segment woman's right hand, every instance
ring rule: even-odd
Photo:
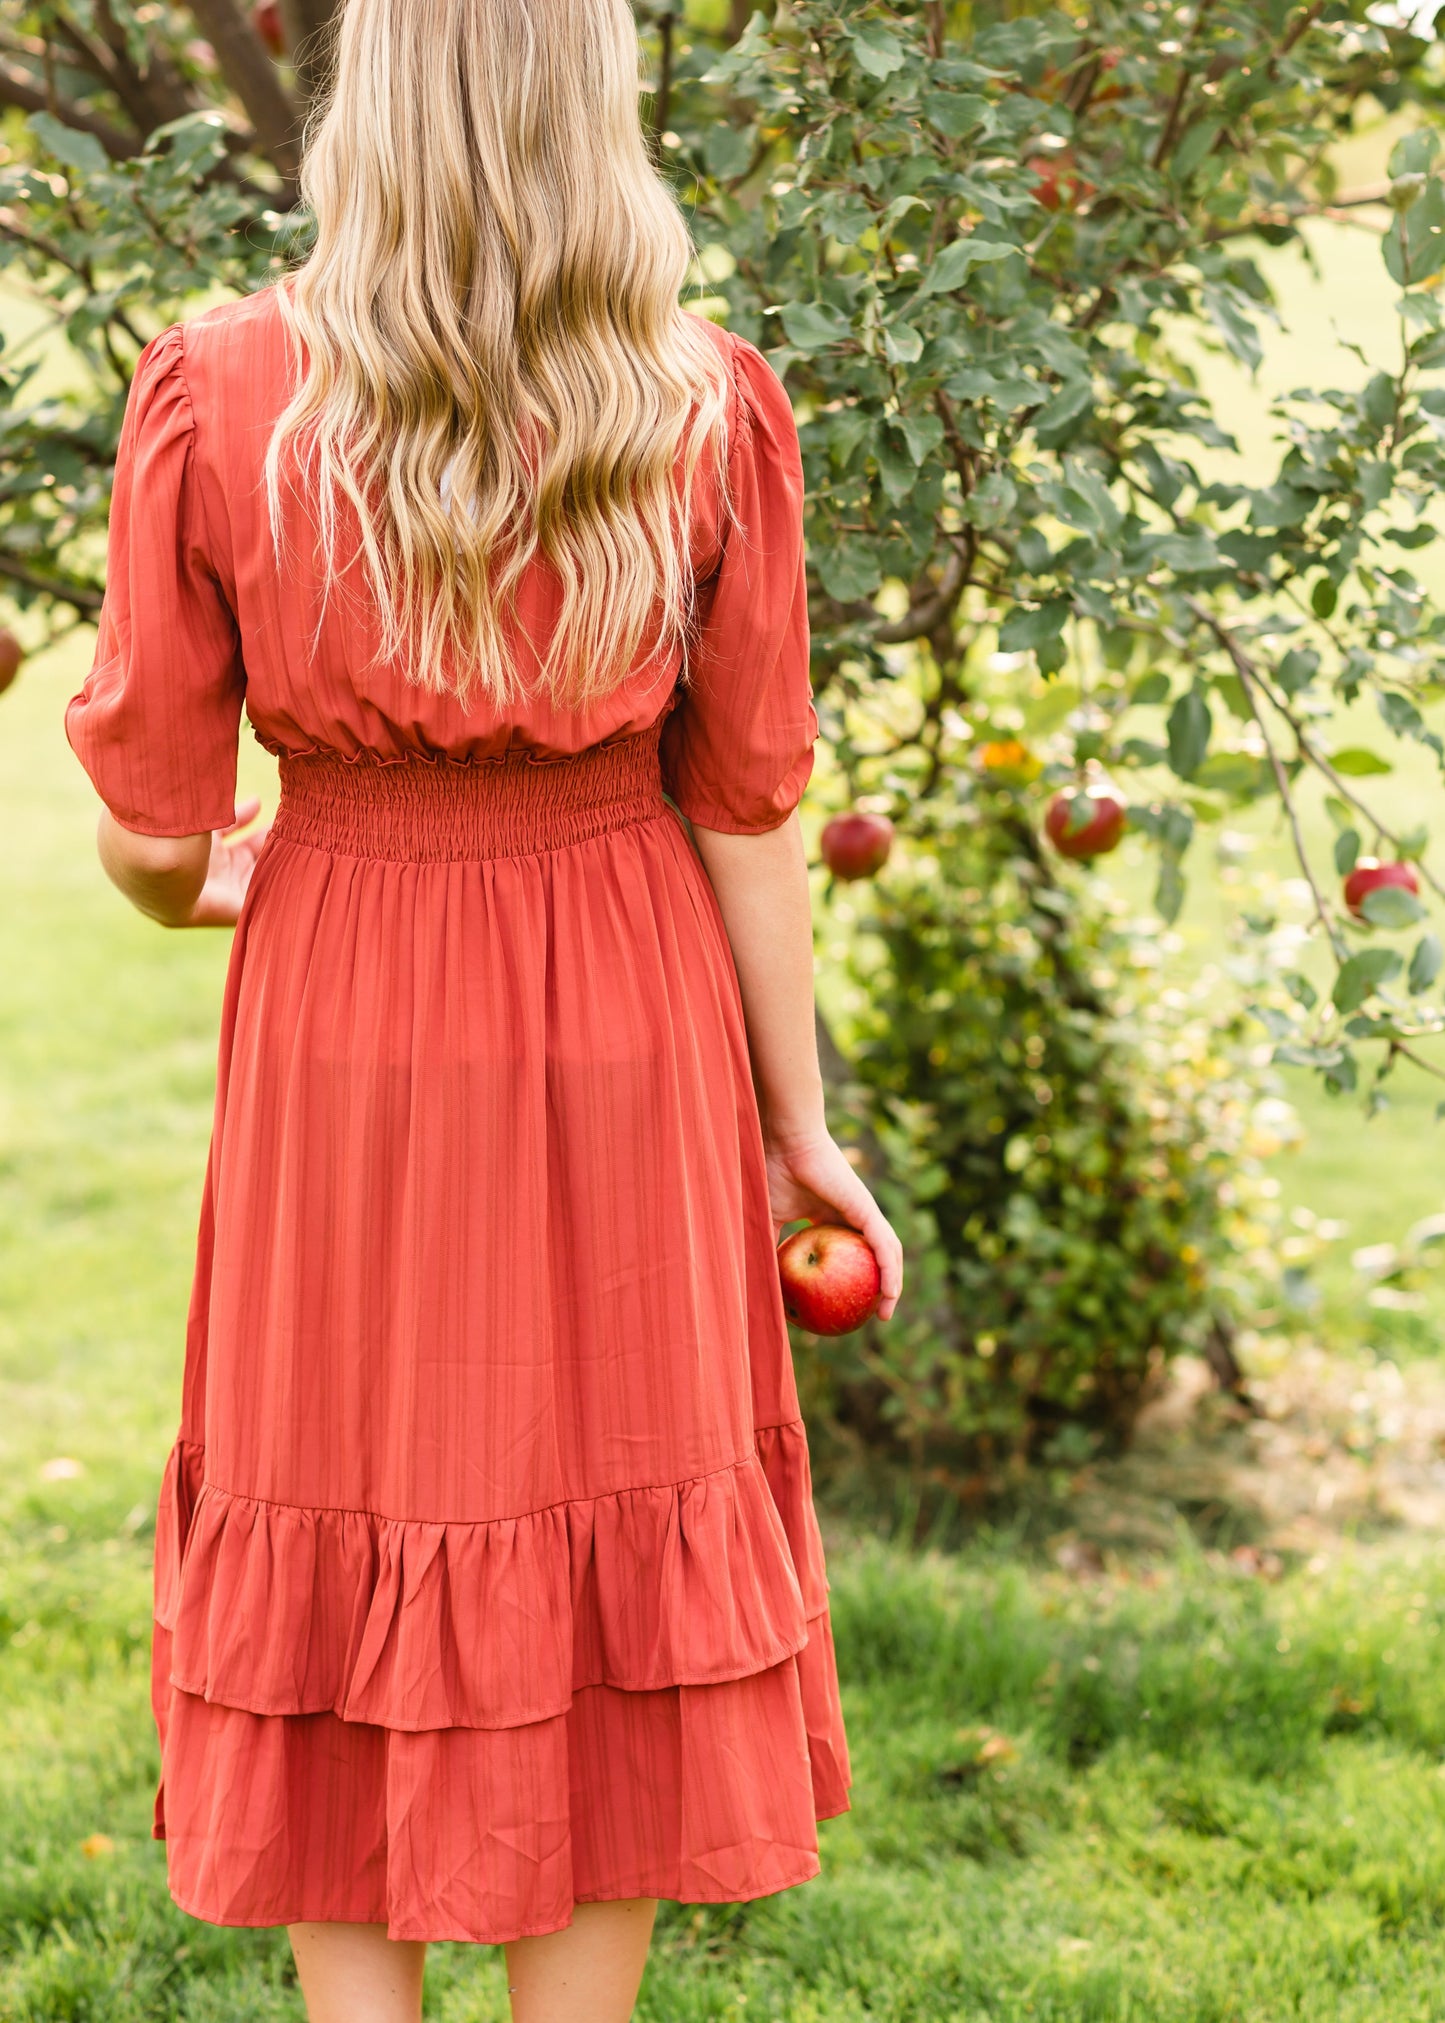
[[[775,1243],[786,1223],[804,1218],[812,1222],[841,1222],[857,1230],[875,1253],[881,1277],[880,1321],[889,1319],[896,1308],[903,1282],[903,1250],[896,1233],[837,1142],[824,1130],[805,1138],[786,1141],[764,1138]]]
[[[189,926],[233,926],[237,922],[257,858],[269,832],[269,825],[233,841],[229,839],[253,821],[262,803],[255,798],[237,807],[234,824],[213,834],[205,882],[189,917],[182,924]]]

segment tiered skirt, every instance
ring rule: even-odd
[[[713,1903],[768,1895],[818,1872],[817,1821],[847,1808],[848,1773],[819,1536],[777,1282],[762,1148],[735,974],[716,902],[681,822],[661,798],[655,729],[564,760],[380,763],[283,754],[281,811],[257,869],[232,956],[180,1427],[162,1487],[157,1535],[153,1687],[164,1768],[155,1819],[176,1901],[218,1924],[369,1921],[398,1938],[498,1941],[562,1928],[577,1902],[644,1896]]]

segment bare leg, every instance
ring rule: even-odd
[[[515,1941],[505,1949],[513,2023],[627,2023],[632,2014],[652,1934],[657,1902],[642,1900],[578,1905],[571,1926],[557,1933]]]
[[[288,1931],[310,2023],[420,2023],[425,1943],[388,1940],[384,1925],[309,1922],[290,1925]]]

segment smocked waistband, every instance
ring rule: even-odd
[[[331,754],[280,756],[281,801],[272,832],[278,839],[346,856],[406,862],[459,861],[527,855],[568,847],[665,812],[659,758],[660,722],[643,732],[555,758],[517,749],[498,758],[461,763],[415,756],[402,761],[350,760]]]

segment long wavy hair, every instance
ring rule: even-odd
[[[709,447],[725,472],[726,381],[716,345],[678,302],[691,251],[682,217],[651,163],[639,122],[639,44],[627,0],[346,0],[337,34],[332,89],[306,145],[301,188],[315,218],[315,250],[279,291],[298,381],[269,444],[265,476],[273,539],[282,553],[283,494],[294,489],[310,504],[328,597],[358,563],[380,615],[379,653],[426,687],[511,701],[522,691],[510,637],[521,576],[540,559],[558,587],[556,625],[537,647],[543,688],[558,705],[583,706],[616,686],[641,654],[682,641],[690,605],[689,526],[694,473]]]

